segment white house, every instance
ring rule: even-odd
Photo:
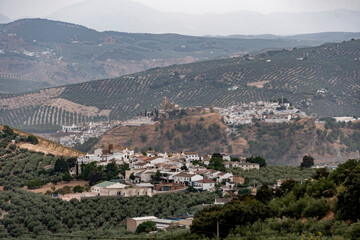
[[[199,153],[193,152],[184,152],[184,155],[186,159],[187,160],[191,162],[193,161],[200,160],[200,158],[198,154]]]
[[[211,190],[215,188],[215,186],[216,182],[214,180],[208,179],[202,179],[204,180],[195,181],[193,182],[193,186],[195,189],[202,190]]]
[[[192,182],[201,180],[204,178],[201,175],[185,173],[179,173],[175,175],[174,176],[174,182],[176,183],[191,184]]]
[[[246,163],[241,163],[237,166],[240,168],[244,170],[256,169],[258,170],[260,169],[260,165],[258,163],[254,163],[244,162]]]
[[[231,173],[225,172],[223,172],[221,173],[216,176],[216,180],[217,182],[221,182],[225,180],[226,181],[232,181],[233,179],[233,174]]]

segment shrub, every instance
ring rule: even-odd
[[[154,230],[155,226],[155,223],[151,221],[147,221],[142,223],[137,227],[136,232],[137,233],[147,232],[147,233]]]
[[[35,145],[39,143],[39,142],[36,136],[32,135],[29,135],[27,138],[27,142],[28,142]]]
[[[42,186],[43,186],[43,184],[40,179],[35,179],[28,181],[27,185],[28,189],[33,189],[38,188]]]

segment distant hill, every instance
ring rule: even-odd
[[[305,40],[320,41],[324,43],[327,42],[335,42],[348,41],[352,39],[359,39],[360,37],[360,33],[358,32],[321,32],[317,33],[302,34],[286,36],[268,34],[256,35],[230,35],[226,37],[229,38],[250,39],[284,39]]]
[[[112,30],[124,32],[173,33],[177,33],[200,36],[205,35],[227,35],[242,34],[255,35],[269,33],[276,35],[305,34],[304,33],[344,31],[349,32],[360,32],[360,13],[357,11],[345,10],[341,9],[319,12],[275,12],[268,14],[262,14],[257,12],[243,11],[238,11],[221,14],[216,14],[212,13],[196,15],[170,12],[163,12],[152,8],[137,2],[126,0],[107,0],[105,5],[102,0],[89,0],[70,5],[51,14],[46,18],[57,20],[70,22],[80,24],[101,31]]]
[[[221,107],[243,102],[277,99],[282,96],[287,98],[294,104],[309,114],[317,116],[360,116],[360,88],[359,84],[360,54],[360,39],[348,42],[327,44],[317,47],[289,50],[271,51],[260,54],[255,57],[242,57],[207,61],[152,69],[146,71],[117,78],[87,82],[15,95],[0,94],[0,122],[15,126],[42,126],[70,124],[86,121],[121,119],[128,118],[146,110],[150,111],[160,107],[163,97],[167,96],[169,100],[185,107],[194,105],[207,106],[213,105]]]
[[[196,37],[173,34],[140,34],[117,32],[100,32],[78,25],[63,22],[40,19],[23,19],[6,24],[0,25],[0,73],[30,80],[26,88],[20,88],[16,81],[12,82],[0,80],[0,84],[8,86],[0,89],[1,92],[16,93],[39,89],[48,86],[56,86],[93,80],[116,77],[126,74],[142,71],[151,68],[206,60],[261,51],[265,49],[276,49],[320,45],[322,40],[272,39],[234,39],[207,37]]]

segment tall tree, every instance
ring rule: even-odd
[[[313,157],[309,155],[305,155],[303,158],[303,160],[300,166],[303,168],[311,168],[314,164],[314,159]]]

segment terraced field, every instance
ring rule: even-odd
[[[0,95],[1,104],[0,111],[0,122],[20,127],[24,125],[55,124],[70,124],[82,121],[101,119],[121,119],[131,117],[146,109],[150,110],[160,107],[163,97],[167,96],[169,100],[184,106],[192,106],[197,105],[208,106],[212,104],[221,107],[241,102],[245,102],[274,99],[282,96],[288,98],[293,104],[298,106],[308,113],[318,116],[340,116],[345,115],[360,116],[360,60],[360,39],[347,42],[332,44],[326,44],[318,47],[267,52],[256,56],[255,60],[244,58],[221,59],[154,69],[113,79],[101,80],[65,86],[60,88],[53,88],[45,91],[41,94],[34,92],[18,95]],[[50,103],[55,99],[63,99],[81,105],[82,109],[61,107]],[[17,103],[17,99],[26,99],[26,104],[6,104]],[[328,92],[324,94],[318,94],[317,89],[325,88]],[[259,82],[264,82],[262,88],[255,86]],[[227,90],[233,86],[238,86],[236,90]],[[87,111],[87,109],[99,109],[96,111]]]
[[[241,55],[251,52],[257,52],[266,49],[278,49],[305,46],[317,46],[325,41],[319,40],[303,40],[278,38],[270,39],[247,39],[231,38],[197,37],[174,34],[150,34],[111,32],[100,32],[78,25],[62,22],[43,19],[21,19],[7,24],[0,24],[0,72],[9,75],[18,75],[21,79],[8,78],[3,80],[0,75],[0,92],[7,93],[20,93],[47,87],[83,82],[92,80],[117,77],[123,75],[143,71],[150,68],[168,66],[174,64],[181,64],[235,55]]]

